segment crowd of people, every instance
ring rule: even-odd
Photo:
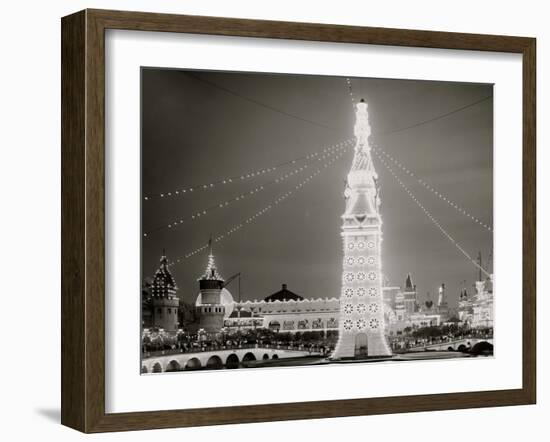
[[[181,330],[176,333],[169,334],[160,329],[145,329],[142,335],[142,354],[149,356],[159,353],[176,353],[219,350],[228,349],[253,347],[272,348],[282,348],[296,350],[303,350],[324,355],[330,354],[336,344],[338,332],[310,331],[291,333],[285,332],[278,332],[268,329],[231,330],[223,329],[218,333],[210,334],[201,329],[196,333],[191,333]]]
[[[493,328],[478,328],[474,329],[453,324],[448,325],[424,327],[418,328],[405,328],[401,334],[389,337],[390,345],[394,352],[405,352],[414,349],[422,349],[428,346],[448,343],[459,340],[478,339],[491,339],[493,336]]]

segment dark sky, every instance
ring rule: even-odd
[[[153,195],[199,184],[210,183],[303,156],[352,137],[354,115],[345,77],[282,75],[239,73],[142,69],[142,195]],[[400,80],[352,78],[353,94],[367,100],[374,142],[416,174],[473,215],[492,226],[493,103],[491,98],[445,117],[403,131],[386,133],[443,115],[492,95],[492,85]],[[260,299],[278,290],[286,282],[289,289],[306,297],[339,296],[342,270],[341,218],[344,209],[343,186],[353,155],[351,148],[346,155],[280,204],[214,247],[220,273],[226,278],[238,272],[242,273],[241,299]],[[383,272],[393,285],[403,285],[407,271],[411,273],[422,301],[428,291],[435,301],[438,286],[444,281],[453,307],[464,280],[470,288],[478,271],[427,218],[375,157],[375,166],[380,176],[383,226]],[[271,185],[253,196],[172,229],[162,229],[151,233],[142,241],[143,276],[153,276],[164,247],[172,261],[207,243],[211,233],[215,236],[240,223],[309,175],[303,172],[280,184]],[[142,201],[142,226],[145,233],[261,185],[308,162],[301,162],[260,177],[183,196]],[[492,249],[492,234],[451,208],[411,178],[403,177],[405,184],[472,257],[481,251],[485,260]],[[185,302],[193,302],[198,290],[197,279],[205,268],[208,252],[202,252],[171,267]],[[237,284],[227,288],[237,297]]]

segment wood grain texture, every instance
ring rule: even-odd
[[[61,366],[62,392],[61,421],[66,425],[79,429],[85,428],[86,405],[85,378],[84,380],[86,351],[85,342],[85,228],[85,195],[84,191],[85,165],[84,153],[86,124],[85,119],[85,58],[82,50],[85,39],[85,12],[80,12],[64,19],[62,29],[62,97],[62,126],[61,137],[62,145],[61,168],[61,229],[62,233],[61,294],[61,315],[62,323],[61,344],[62,362]]]
[[[531,403],[536,403],[536,245],[536,107],[536,39],[531,39],[523,51],[523,205],[523,357],[523,388],[530,399]]]
[[[87,10],[62,18],[62,423],[85,432],[115,431],[315,418],[528,404],[534,403],[536,396],[536,326],[535,317],[536,251],[535,60],[535,39],[519,37],[297,23],[99,10]],[[523,388],[512,390],[492,391],[263,405],[111,414],[105,413],[105,169],[105,86],[104,82],[105,62],[104,34],[106,29],[172,32],[299,40],[521,53],[523,58]]]

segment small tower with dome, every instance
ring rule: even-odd
[[[175,281],[169,269],[168,260],[164,251],[160,261],[160,266],[155,275],[151,285],[151,289],[153,326],[164,329],[167,332],[175,332],[178,328],[178,320],[179,298],[175,295],[178,289]]]
[[[224,287],[224,280],[217,270],[212,249],[212,244],[210,240],[210,250],[206,270],[199,280],[200,300],[200,304],[196,307],[199,320],[199,328],[203,329],[208,333],[219,333],[224,325],[225,307],[222,301],[222,291]]]

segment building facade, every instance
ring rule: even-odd
[[[350,300],[332,297],[306,298],[290,290],[284,283],[280,290],[262,299],[235,301],[225,286],[225,282],[217,268],[214,255],[211,250],[205,271],[198,280],[200,289],[193,308],[194,321],[182,321],[182,310],[185,306],[176,295],[178,288],[169,268],[169,263],[165,254],[161,258],[159,268],[152,279],[148,279],[142,290],[142,321],[144,329],[156,328],[168,333],[174,333],[182,327],[194,333],[201,329],[210,334],[216,334],[222,331],[242,330],[263,328],[282,333],[295,333],[312,331],[335,332],[341,331],[342,304],[347,305]],[[385,333],[389,335],[398,334],[409,327],[439,326],[442,322],[438,309],[431,301],[426,301],[426,306],[419,309],[416,288],[409,273],[406,278],[403,288],[396,286],[381,287],[382,297],[382,318]],[[461,295],[461,300],[459,312],[460,320],[476,326],[483,324],[492,324],[492,291],[488,291],[488,283],[477,284],[481,294],[471,299]]]
[[[292,333],[310,331],[337,331],[339,324],[340,300],[334,297],[330,298],[305,299],[289,290],[284,283],[281,290],[261,300],[251,300],[235,303],[233,308],[233,312],[225,321],[225,326],[230,329],[236,327],[241,329],[254,328],[265,328],[277,332],[285,332]]]
[[[408,329],[436,326],[442,325],[442,317],[438,309],[429,298],[426,301],[422,307],[418,301],[416,286],[412,281],[412,276],[408,273],[403,289],[399,287],[388,287],[384,288],[384,312],[385,316],[386,330],[389,335],[397,335]]]
[[[475,281],[475,292],[473,296],[469,295],[466,289],[462,290],[459,301],[459,320],[464,324],[468,325],[473,328],[492,328],[494,320],[494,300],[492,276],[484,280]]]

